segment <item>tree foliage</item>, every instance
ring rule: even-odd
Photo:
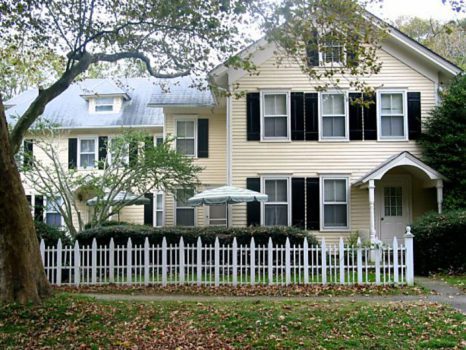
[[[446,23],[432,19],[424,19],[416,17],[400,17],[394,23],[396,27],[406,34],[437,53],[464,69],[466,68],[466,19],[457,20],[453,20]]]
[[[428,118],[425,126],[426,130],[420,142],[423,149],[423,156],[426,162],[448,178],[445,198],[444,203],[446,208],[466,208],[466,98],[466,75],[456,77],[447,91],[443,92],[441,104],[433,110],[431,118]]]
[[[169,140],[159,145],[154,145],[153,138],[143,132],[131,131],[112,137],[107,146],[107,157],[96,164],[95,168],[86,171],[69,169],[67,165],[60,161],[60,155],[65,151],[59,147],[62,135],[56,129],[46,129],[36,133],[35,146],[40,156],[26,162],[22,170],[25,177],[38,194],[44,195],[61,215],[68,230],[73,236],[83,229],[85,222],[81,215],[82,208],[88,199],[95,197],[97,201],[90,211],[89,221],[92,227],[99,226],[114,215],[118,214],[124,207],[136,203],[145,193],[157,190],[174,193],[177,188],[192,189],[198,184],[197,176],[201,168],[193,164],[192,159],[185,157],[174,150]],[[125,193],[123,200],[115,203],[115,198],[121,193]],[[126,198],[130,192],[136,196]]]

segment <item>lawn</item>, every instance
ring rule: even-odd
[[[266,301],[262,302],[216,302],[200,303],[178,302],[157,302],[151,303],[112,301],[104,302],[60,292],[41,306],[29,306],[7,305],[0,307],[0,348],[39,348],[68,349],[72,348],[175,349],[289,349],[325,348],[330,349],[352,348],[369,349],[464,348],[466,341],[464,337],[465,316],[445,306],[424,303],[408,304],[393,303],[380,305],[363,303],[305,302]]]

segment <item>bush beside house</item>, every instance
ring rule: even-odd
[[[426,214],[413,224],[412,231],[415,236],[414,243],[414,266],[416,274],[425,275],[435,272],[446,271],[456,273],[463,273],[466,269],[466,210],[455,210],[446,212],[442,214],[432,213]]]
[[[58,228],[39,221],[35,221],[36,234],[39,241],[44,240],[46,246],[52,246],[56,245],[59,239],[61,239],[63,245],[71,245],[72,241],[70,237],[66,235],[64,231]]]
[[[151,244],[160,244],[165,236],[168,243],[178,243],[182,235],[185,243],[193,244],[197,242],[198,237],[201,237],[203,243],[212,244],[218,236],[221,244],[231,244],[235,236],[239,245],[249,243],[253,236],[256,244],[267,244],[270,236],[275,244],[284,244],[288,236],[292,244],[297,243],[301,244],[306,236],[309,244],[318,244],[316,238],[304,230],[292,227],[259,227],[237,228],[213,227],[169,227],[157,228],[141,225],[111,225],[92,229],[85,230],[78,234],[76,238],[80,244],[89,245],[95,237],[98,244],[108,244],[113,237],[115,244],[119,245],[126,244],[130,237],[133,244],[144,244],[145,238],[148,237]]]

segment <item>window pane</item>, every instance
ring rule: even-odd
[[[402,208],[402,187],[384,187],[384,212],[385,216],[402,216],[403,209]]]
[[[114,100],[113,97],[102,97],[100,98],[96,98],[95,103],[96,101],[96,105],[113,105]]]
[[[269,202],[287,202],[287,181],[285,180],[265,180],[265,191],[268,196],[269,196],[268,201]]]
[[[325,204],[324,207],[324,226],[329,227],[347,227],[347,208],[346,204]]]
[[[86,168],[94,168],[95,162],[95,154],[81,154],[81,167]]]
[[[156,214],[156,226],[162,226],[163,224],[163,212],[161,211],[157,211]]]
[[[404,120],[403,116],[383,116],[381,117],[382,125],[382,131],[381,129],[382,136],[398,136],[403,137],[404,135]]]
[[[266,204],[265,207],[265,225],[268,226],[273,226],[277,225],[282,226],[287,226],[288,224],[288,209],[287,205],[276,205]]]
[[[400,92],[396,94],[383,94],[381,95],[382,105],[382,115],[398,114],[403,114],[403,96]]]
[[[324,202],[346,202],[346,181],[342,179],[336,180],[324,180]]]
[[[178,152],[185,155],[194,155],[195,150],[194,139],[177,139],[176,142],[176,146],[177,152]]]
[[[96,106],[95,109],[98,113],[99,112],[113,111],[113,105],[103,105],[101,106]]]
[[[344,95],[342,94],[322,94],[323,115],[344,115],[345,113],[344,108]]]
[[[61,226],[61,215],[58,213],[47,213],[46,216],[46,223],[49,225],[57,227]]]
[[[185,209],[177,209],[176,212],[176,225],[179,226],[194,226],[194,208],[187,208]]]
[[[81,152],[95,152],[95,140],[81,140]]]
[[[345,117],[324,117],[323,120],[323,137],[344,137],[346,136],[345,127]]]
[[[156,197],[156,208],[158,209],[162,209],[163,207],[163,195],[161,194],[157,194]]]
[[[177,121],[177,137],[182,137],[180,138],[187,137],[194,137],[194,121]]]
[[[187,207],[191,206],[186,201],[194,195],[194,191],[192,190],[183,190],[181,189],[176,191],[176,203],[177,207]]]
[[[287,114],[286,107],[286,95],[284,94],[268,94],[264,96],[264,115],[285,115]]]
[[[287,137],[287,118],[285,117],[266,117],[268,118],[264,118],[265,127],[264,128],[264,133],[266,137]]]
[[[209,208],[209,214],[210,220],[226,219],[226,205],[211,205]]]

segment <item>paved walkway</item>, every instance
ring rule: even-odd
[[[359,301],[366,302],[382,303],[391,302],[413,302],[422,301],[444,303],[452,306],[461,312],[466,313],[466,295],[456,288],[449,285],[442,281],[425,278],[417,277],[416,283],[426,288],[434,291],[439,294],[433,295],[397,295],[375,296],[364,296],[360,295],[354,296],[327,296],[301,297],[297,296],[293,297],[250,296],[214,296],[192,295],[139,295],[117,294],[82,294],[100,300],[114,300],[137,301],[151,302],[168,301],[209,302],[259,301],[296,301],[319,302],[355,302]]]

